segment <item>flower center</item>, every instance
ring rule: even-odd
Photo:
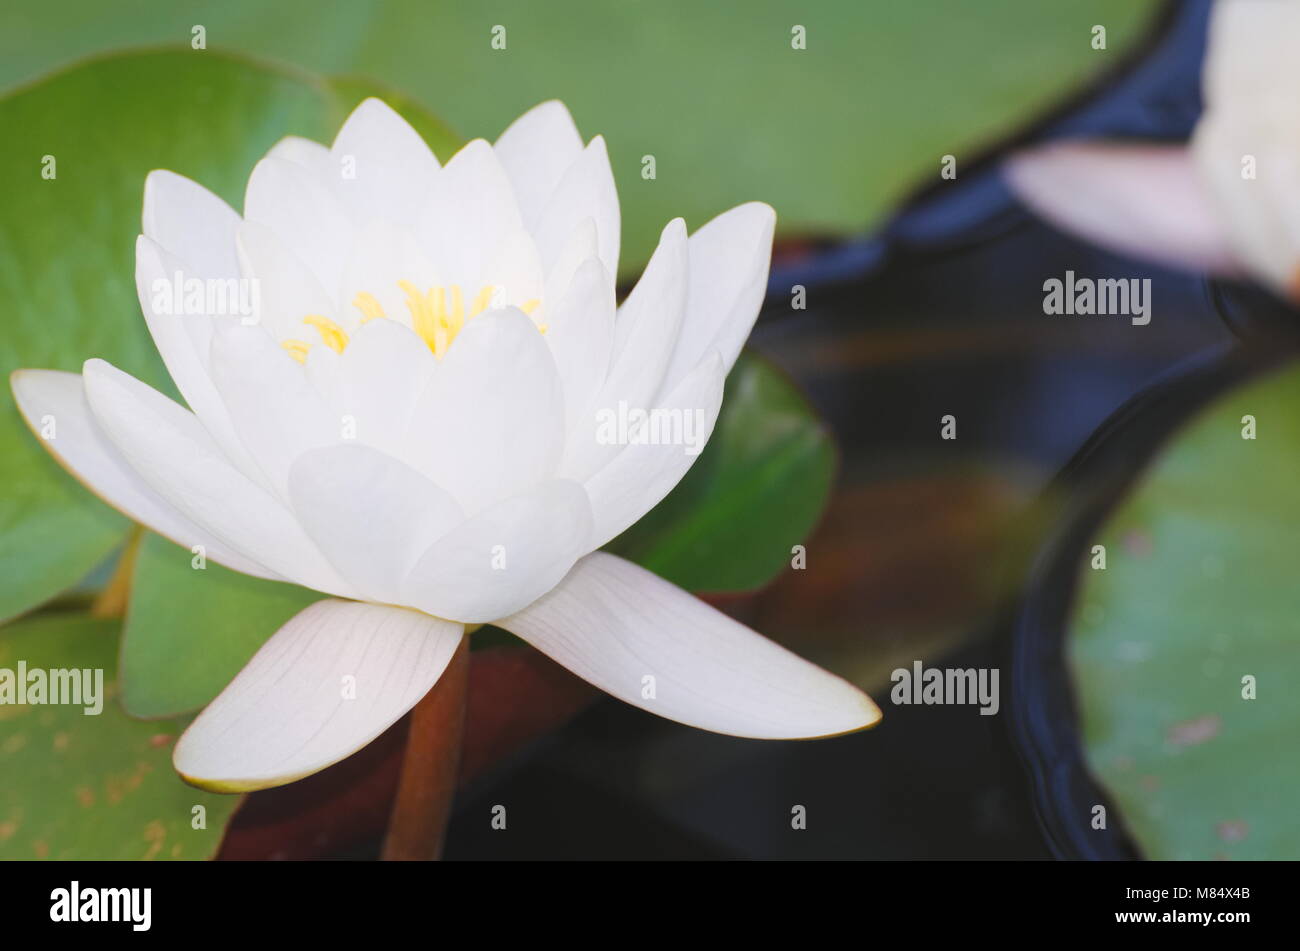
[[[489,308],[496,288],[492,285],[484,285],[466,310],[460,285],[434,286],[423,292],[410,281],[398,281],[398,287],[407,295],[405,303],[411,318],[411,326],[438,359],[442,358],[466,322]],[[317,330],[323,344],[338,353],[342,353],[350,340],[347,332],[335,322],[319,314],[309,314],[303,318],[303,323]],[[361,323],[388,317],[375,295],[362,291],[355,296],[352,303],[362,314]],[[281,345],[298,363],[305,363],[312,343],[299,339],[285,339]],[[532,299],[519,305],[520,309],[530,316],[540,304],[540,300]],[[547,326],[539,325],[538,330],[545,334]]]

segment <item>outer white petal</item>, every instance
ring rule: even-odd
[[[583,143],[572,117],[563,103],[553,100],[538,105],[518,118],[501,134],[495,145],[495,150],[514,188],[525,225],[532,228],[566,171],[582,152]]]
[[[686,313],[661,394],[677,384],[712,349],[721,354],[725,372],[729,372],[753,326],[766,294],[776,213],[767,204],[753,202],[735,207],[711,220],[691,236],[687,246],[689,262]]]
[[[144,234],[185,263],[198,277],[225,278],[239,276],[234,245],[234,232],[240,220],[236,212],[221,199],[193,181],[167,170],[155,170],[146,177],[142,221]]]
[[[523,638],[574,673],[620,699],[664,717],[715,732],[747,737],[783,739],[836,735],[872,725],[881,715],[869,697],[847,682],[802,659],[657,576],[615,556],[597,551],[582,560],[554,590],[523,610],[496,623]],[[654,677],[654,699],[642,697],[646,676]]]
[[[359,104],[344,124],[333,143],[331,155],[340,173],[332,186],[358,223],[379,216],[398,223],[414,223],[426,203],[439,167],[438,161],[420,135],[393,109],[378,99],[370,98]],[[350,177],[342,177],[343,161],[351,157]]]
[[[280,502],[229,464],[195,416],[146,385],[101,360],[89,360],[83,368],[87,400],[97,422],[128,464],[170,505],[232,549],[288,579],[313,589],[348,597],[356,594],[328,563]]]
[[[352,443],[313,450],[300,457],[292,466],[289,479],[290,500],[300,523],[335,567],[369,600],[398,604],[402,599],[402,583],[418,557],[464,517],[452,498],[409,466],[377,450]]]
[[[229,410],[237,433],[279,497],[287,499],[288,470],[296,458],[306,451],[340,442],[345,434],[345,420],[335,416],[307,378],[301,366],[261,327],[223,327],[215,334],[212,347],[213,379]]]
[[[608,273],[617,275],[620,241],[620,212],[615,184],[603,137],[596,136],[566,170],[531,230],[541,253],[543,266],[550,271],[574,230],[584,219],[591,218],[596,224],[600,257]]]
[[[1135,146],[1069,142],[1051,145],[1015,156],[1006,164],[1006,175],[1013,189],[1030,208],[1057,227],[1115,251],[1195,271],[1234,273],[1238,268],[1223,227],[1209,199],[1208,192],[1192,164],[1189,150],[1180,146]]]
[[[47,417],[54,422],[54,438],[40,440],[56,459],[91,491],[120,512],[187,549],[202,544],[209,559],[242,573],[274,580],[285,580],[255,561],[231,549],[177,511],[138,476],[96,424],[86,400],[82,378],[79,374],[46,370],[18,370],[10,377],[17,405],[35,434],[40,435]]]
[[[435,615],[469,623],[488,622],[524,607],[553,587],[582,555],[589,551],[592,521],[589,501],[580,484],[558,480],[547,482],[485,510],[445,535],[420,558],[405,583],[403,602]]]
[[[163,313],[154,308],[154,288],[159,285],[165,292],[174,284],[178,271],[184,278],[200,276],[189,272],[187,266],[145,235],[137,239],[136,270],[137,288],[147,325],[172,379],[186,401],[224,452],[241,471],[260,481],[260,473],[235,432],[226,407],[211,379],[210,346],[214,318],[207,315]]]
[[[645,442],[627,446],[585,483],[595,518],[592,548],[599,548],[631,526],[666,496],[685,475],[712,434],[721,407],[726,370],[719,354],[713,352],[675,388],[658,408],[662,419],[679,419],[682,442],[675,444]],[[671,422],[666,424],[669,434],[673,434]]]
[[[468,321],[433,374],[412,415],[406,460],[453,496],[470,515],[495,501],[511,496],[553,475],[563,445],[563,396],[555,365],[541,333],[529,318],[518,310],[486,312]]]
[[[285,784],[322,770],[368,744],[418,702],[440,678],[463,635],[463,626],[396,607],[329,600],[312,604],[286,623],[257,653],[229,685],[192,723],[175,746],[173,761],[178,772],[191,784],[221,792],[243,792]]]
[[[621,403],[638,412],[649,409],[660,391],[685,313],[687,278],[687,242],[684,222],[677,218],[664,227],[659,244],[642,277],[616,313],[612,362],[603,384],[591,403],[570,416],[576,421],[561,469],[564,476],[583,480],[616,455],[618,447],[600,442],[596,433],[598,414],[618,412]]]

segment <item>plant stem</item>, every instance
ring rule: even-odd
[[[413,861],[436,860],[441,854],[445,831],[456,789],[465,717],[469,663],[468,635],[463,637],[441,678],[411,711],[405,754],[396,798],[390,818],[381,858],[390,861]]]

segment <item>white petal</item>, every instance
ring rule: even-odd
[[[572,415],[576,422],[561,470],[564,476],[583,480],[614,457],[618,447],[597,439],[597,421],[602,414],[619,412],[620,403],[635,411],[648,411],[660,391],[685,313],[687,278],[687,242],[684,222],[677,218],[664,227],[659,244],[642,277],[616,313],[612,362],[605,380],[591,404]]]
[[[487,312],[468,321],[431,377],[411,419],[407,461],[455,497],[465,511],[471,515],[491,503],[513,495],[551,476],[563,447],[563,396],[555,365],[541,333],[525,313],[513,310]]]
[[[323,393],[338,415],[353,417],[356,441],[400,458],[405,450],[406,436],[416,402],[435,370],[435,359],[425,343],[409,328],[393,320],[374,319],[357,328],[343,353],[338,355],[323,347],[314,347],[307,362],[308,378],[326,360],[336,362],[343,390]]]
[[[474,140],[463,147],[436,177],[431,199],[423,211],[417,227],[440,279],[445,284],[457,284],[471,296],[494,278],[488,271],[501,246],[523,226],[510,182],[491,146],[485,140]]]
[[[193,181],[167,170],[155,170],[146,177],[142,222],[144,234],[185,263],[197,276],[218,278],[237,277],[239,272],[235,255],[234,234],[240,220],[236,212],[221,199]]]
[[[178,772],[191,784],[221,792],[242,792],[282,785],[320,771],[368,744],[418,702],[440,678],[463,635],[463,626],[404,609],[378,605],[328,600],[312,604],[286,623],[257,653],[229,685],[191,724],[176,745],[172,759]]]
[[[348,168],[352,174],[347,177],[340,175],[333,186],[357,222],[364,222],[377,217],[404,224],[413,224],[427,201],[439,167],[437,159],[418,133],[394,110],[378,99],[371,98],[362,102],[351,114],[336,137],[330,152],[337,169]],[[353,161],[345,167],[344,162],[349,158]]]
[[[297,518],[333,565],[369,600],[400,604],[402,583],[420,555],[465,517],[450,496],[405,464],[365,445],[339,445],[307,452],[293,464],[289,479],[290,498]]]
[[[1300,82],[1300,63],[1295,54],[1295,41],[1300,32],[1300,4],[1271,0],[1233,0],[1213,4],[1206,57],[1202,75],[1205,102],[1210,109],[1229,108],[1246,120],[1266,102],[1281,95],[1291,97]]]
[[[178,314],[160,311],[155,305],[155,293],[169,294],[179,272],[184,280],[197,275],[188,272],[187,266],[143,234],[137,238],[136,268],[137,289],[147,325],[169,373],[181,394],[229,459],[242,471],[256,479],[262,477],[235,432],[226,407],[211,379],[210,346],[214,317],[202,314]]]
[[[688,286],[685,319],[660,393],[676,385],[711,349],[721,353],[725,372],[729,372],[752,328],[766,294],[776,212],[766,204],[755,202],[736,207],[711,220],[691,236],[688,243]]]
[[[1279,139],[1278,130],[1254,123],[1239,123],[1226,111],[1204,116],[1194,132],[1191,151],[1224,227],[1225,235],[1246,268],[1283,295],[1295,295],[1300,274],[1300,223],[1295,216],[1300,210],[1300,176],[1296,148],[1300,143],[1300,134],[1294,131]],[[1256,173],[1252,179],[1242,176],[1245,155],[1254,157]]]
[[[496,622],[524,639],[579,676],[619,699],[664,717],[704,729],[737,736],[778,739],[826,736],[857,730],[875,723],[881,715],[869,697],[847,682],[802,659],[657,576],[615,556],[597,551],[582,560],[555,589],[519,613]],[[644,697],[646,677],[654,677],[654,698]]]
[[[642,438],[658,433],[677,442],[636,442],[638,434],[630,435],[634,443],[621,449],[610,462],[594,474],[585,484],[596,520],[592,548],[599,548],[631,526],[665,497],[685,475],[711,436],[722,402],[725,372],[721,356],[714,351],[673,390],[656,411],[659,421],[639,434]]]
[[[328,186],[302,165],[281,158],[266,157],[256,165],[249,179],[245,199],[245,220],[266,226],[311,269],[320,285],[333,295],[337,292],[340,276],[352,243],[352,225],[341,203]]]
[[[38,438],[49,419],[53,424],[53,438],[40,440],[56,459],[92,492],[125,515],[189,550],[196,545],[204,546],[206,557],[235,571],[272,580],[284,580],[278,575],[225,545],[176,510],[145,483],[100,430],[89,410],[80,374],[45,370],[18,370],[10,377],[17,405]]]
[[[288,579],[316,590],[351,598],[356,595],[318,551],[282,504],[228,463],[196,417],[146,385],[101,360],[88,360],[84,368],[85,391],[93,417],[129,465],[170,505],[232,549]]]
[[[549,590],[561,579],[578,558],[590,550],[591,512],[585,491],[576,482],[550,481],[484,510],[440,539],[421,557],[405,583],[403,602],[433,614],[469,623],[488,622],[522,608]]]
[[[241,263],[241,269],[246,278],[257,282],[257,304],[254,315],[247,325],[260,325],[270,332],[277,341],[298,340],[312,344],[320,342],[318,331],[303,321],[309,315],[318,315],[333,320],[337,317],[334,297],[321,285],[314,272],[270,228],[257,222],[243,222],[237,233],[237,248]]]
[[[607,376],[613,340],[615,313],[615,297],[612,277],[605,271],[598,258],[591,258],[577,271],[564,297],[548,313],[546,339],[563,385],[566,414],[565,432],[573,431],[578,421],[578,417],[590,408]]]
[[[226,404],[237,434],[280,498],[287,499],[288,470],[296,458],[308,450],[338,443],[344,437],[346,421],[335,415],[307,379],[303,369],[263,327],[222,327],[214,336],[212,348],[213,379]]]
[[[1023,153],[1008,160],[1005,173],[1013,189],[1030,208],[1057,227],[1106,248],[1180,268],[1219,273],[1235,273],[1237,266],[1220,221],[1184,146],[1128,146],[1066,142]]]
[[[595,222],[601,260],[609,274],[617,275],[620,241],[620,213],[616,188],[603,137],[597,135],[567,169],[531,230],[542,255],[543,266],[550,271],[575,228],[585,219],[590,218]]]
[[[565,106],[556,99],[538,105],[514,121],[499,137],[494,148],[513,186],[525,225],[532,228],[566,171],[582,152],[583,144],[573,119]]]
[[[287,160],[304,167],[322,181],[329,181],[339,176],[328,147],[320,143],[300,136],[289,135],[282,138],[272,147],[266,156]]]

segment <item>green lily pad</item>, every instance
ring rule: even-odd
[[[1143,852],[1151,859],[1300,859],[1300,826],[1294,820],[1296,792],[1300,787],[1300,748],[1294,737],[1300,718],[1300,639],[1296,625],[1300,604],[1295,565],[1300,564],[1300,498],[1295,475],[1300,468],[1300,368],[1291,368],[1235,390],[1195,418],[1172,441],[1095,538],[1107,550],[1105,571],[1085,563],[1068,643],[1089,767],[1111,794]],[[1247,415],[1255,420],[1257,439],[1242,438]]]
[[[609,549],[690,590],[716,592],[743,591],[761,587],[792,563],[795,546],[803,545],[826,504],[837,460],[830,434],[795,387],[764,359],[746,352],[728,377],[722,412],[712,438],[685,478],[654,510],[616,539]]]
[[[239,208],[250,168],[281,136],[292,133],[329,141],[351,108],[376,88],[355,80],[333,82],[212,52],[170,51],[119,55],[88,63],[0,98],[0,127],[13,131],[0,155],[0,180],[5,183],[0,215],[0,295],[6,302],[5,333],[0,336],[0,374],[27,366],[79,371],[86,358],[101,357],[175,397],[141,315],[134,285],[134,238],[139,233],[144,178],[151,168],[169,168],[205,184]],[[129,525],[64,474],[25,426],[10,397],[0,407],[0,479],[7,488],[0,505],[0,619],[20,614],[76,583],[122,543]],[[457,145],[444,126],[397,97],[396,102],[444,156]]]
[[[115,700],[118,624],[77,614],[56,614],[25,620],[0,630],[0,671],[35,670],[102,670],[102,711],[88,716],[83,705],[0,703],[0,859],[205,859],[215,854],[227,822],[240,802],[240,797],[215,795],[186,786],[176,775],[170,761],[173,743],[187,724],[179,719],[144,724],[127,717]]]
[[[239,574],[210,561],[201,569],[194,568],[191,552],[149,532],[139,550],[123,634],[122,661],[122,704],[133,717],[155,718],[196,711],[214,699],[272,634],[302,609],[326,596],[297,586]]]
[[[191,44],[195,24],[204,26],[207,51],[190,51],[197,58],[222,50],[248,51],[328,74],[363,74],[392,84],[466,133],[494,138],[518,113],[547,98],[561,98],[571,107],[585,135],[607,136],[624,210],[624,278],[640,271],[666,219],[681,214],[693,228],[741,201],[765,200],[778,209],[782,234],[843,234],[875,226],[912,187],[938,181],[942,155],[955,155],[959,174],[979,149],[1016,129],[1118,61],[1146,32],[1162,3],[1152,0],[990,0],[979,3],[869,3],[847,0],[795,5],[779,0],[665,0],[596,4],[586,0],[502,0],[489,6],[421,0],[364,0],[325,7],[243,0],[211,4],[141,0],[75,0],[57,5],[9,3],[0,16],[0,33],[14,40],[0,64],[0,83],[23,79],[78,56],[130,44]],[[1092,48],[1095,25],[1106,27],[1106,50]],[[655,178],[643,178],[644,157],[655,157]],[[796,27],[805,28],[806,49],[794,49]]]

